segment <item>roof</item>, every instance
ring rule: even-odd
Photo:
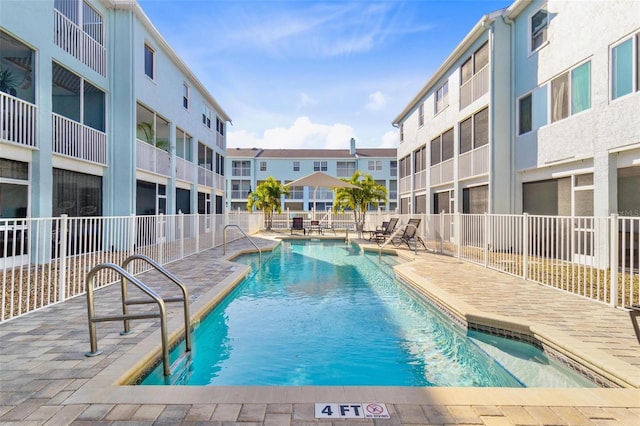
[[[148,30],[155,40],[168,55],[189,80],[202,94],[204,98],[216,111],[221,118],[227,122],[231,122],[231,119],[218,103],[210,92],[188,67],[168,43],[161,34],[155,27],[136,0],[103,0],[104,4],[114,9],[125,9],[132,10],[143,25]]]
[[[465,55],[474,42],[481,36],[498,17],[503,16],[507,18],[512,18],[516,16],[527,6],[533,1],[531,0],[517,0],[507,8],[501,9],[484,15],[452,52],[428,80],[422,88],[392,122],[393,126],[399,124],[434,87],[440,80],[451,68],[455,63]]]
[[[227,156],[232,157],[246,157],[250,158],[257,157],[263,158],[286,159],[298,158],[303,159],[330,158],[341,158],[350,159],[354,158],[349,149],[276,149],[246,148],[227,148]],[[364,148],[362,149],[356,149],[356,157],[363,157],[378,158],[385,157],[390,157],[395,158],[397,154],[397,149],[393,148]]]

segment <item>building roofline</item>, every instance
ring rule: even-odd
[[[145,28],[149,31],[160,46],[170,57],[178,67],[188,78],[193,84],[203,95],[206,101],[210,103],[224,120],[232,124],[232,120],[229,116],[222,108],[213,96],[200,80],[195,75],[167,42],[145,13],[137,0],[102,0],[106,6],[115,9],[132,10],[142,23]]]
[[[488,27],[494,22],[496,18],[504,14],[507,9],[500,9],[500,10],[484,15],[457,46],[427,81],[422,88],[406,106],[402,111],[392,122],[394,126],[398,125],[410,112],[439,81],[449,70],[454,63],[460,59],[463,55]],[[517,3],[531,2],[533,0],[518,0],[509,7],[512,7]]]

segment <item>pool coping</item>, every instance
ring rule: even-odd
[[[640,385],[634,381],[620,380],[619,374],[637,374],[637,369],[630,373],[621,362],[601,351],[585,351],[576,340],[565,334],[546,326],[522,323],[514,320],[484,313],[453,298],[441,289],[420,285],[421,293],[426,292],[445,306],[452,313],[470,323],[531,333],[535,338],[551,347],[558,347],[561,353],[579,353],[577,358],[593,364],[593,368],[628,388],[524,388],[489,388],[469,388],[357,386],[141,386],[124,384],[139,376],[156,359],[161,348],[159,330],[154,331],[80,387],[65,400],[63,404],[99,404],[104,403],[153,404],[250,403],[379,402],[392,404],[411,403],[442,405],[447,404],[520,405],[534,403],[544,405],[618,407],[640,407]],[[237,269],[191,304],[192,319],[194,324],[243,279],[249,267]],[[182,334],[182,320],[178,315],[168,319],[170,341],[178,341]],[[413,259],[412,254],[397,253],[410,262],[396,266],[396,270],[411,281],[425,283],[425,279],[403,270],[403,265],[408,265]],[[224,258],[227,262],[241,254],[255,252],[252,248],[237,251]],[[279,244],[274,240],[274,245],[266,250],[271,250]],[[607,367],[601,360],[613,363]],[[358,244],[365,249],[366,244]]]

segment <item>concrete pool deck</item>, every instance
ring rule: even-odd
[[[117,382],[138,374],[151,352],[161,346],[156,320],[132,321],[132,335],[120,336],[121,322],[97,323],[99,349],[105,353],[88,359],[89,343],[85,297],[79,297],[5,323],[0,324],[0,424],[174,424],[179,423],[300,425],[323,424],[488,424],[640,424],[640,347],[628,313],[605,305],[452,258],[423,252],[405,252],[410,261],[397,268],[399,275],[457,316],[487,327],[510,327],[544,340],[544,344],[571,354],[623,388],[538,389],[480,388],[324,387],[153,387],[121,386]],[[221,247],[167,265],[168,269],[187,284],[190,292],[192,316],[196,317],[242,275],[245,267],[224,260]],[[314,408],[315,403],[386,403],[391,419],[344,420],[315,419]],[[96,305],[113,314],[119,312],[119,286],[111,286],[96,292]],[[176,303],[168,306],[170,331],[175,335],[180,333],[181,309]],[[229,244],[228,254],[248,249],[252,246],[245,240]],[[266,238],[253,238],[262,249],[274,246],[274,240]],[[159,274],[149,273],[142,276],[142,281],[152,283],[160,278]]]

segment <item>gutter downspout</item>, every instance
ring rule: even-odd
[[[503,14],[501,16],[504,23],[509,25],[510,43],[510,99],[509,118],[510,127],[509,132],[510,158],[509,166],[510,186],[510,191],[511,195],[510,200],[510,213],[516,213],[515,201],[516,199],[516,184],[515,165],[516,157],[515,134],[515,74],[515,30],[514,21]]]
[[[489,24],[486,20],[482,22],[482,27],[488,29],[489,34],[488,36],[490,48],[490,79],[489,86],[490,96],[489,109],[490,113],[489,136],[490,143],[489,145],[490,153],[489,186],[490,192],[489,199],[488,212],[487,213],[492,214],[495,209],[491,200],[495,199],[491,195],[495,187],[495,171],[495,159],[494,155],[495,149],[494,133],[495,123],[495,69],[495,45],[494,41],[495,37],[494,31],[495,29],[494,24]]]

